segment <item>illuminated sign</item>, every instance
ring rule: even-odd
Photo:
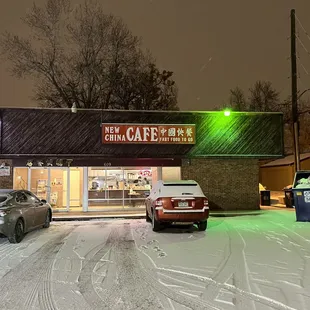
[[[196,140],[196,134],[195,125],[190,125],[178,124],[174,125],[170,124],[164,125],[160,124],[102,124],[102,143],[105,144],[195,144]]]

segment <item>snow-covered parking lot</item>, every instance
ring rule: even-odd
[[[295,212],[280,211],[265,211],[262,215],[225,218],[210,218],[207,232],[199,232],[193,228],[170,228],[158,233],[152,232],[151,225],[142,220],[124,220],[69,222],[54,222],[48,230],[41,230],[29,233],[19,245],[9,244],[5,238],[0,239],[0,309],[7,309],[77,310],[82,309],[219,309],[265,310],[272,309],[310,309],[310,223],[295,223]]]

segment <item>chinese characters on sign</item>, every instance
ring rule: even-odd
[[[105,144],[175,144],[195,144],[196,140],[195,139],[195,125],[159,125],[137,124],[102,124],[102,143]]]

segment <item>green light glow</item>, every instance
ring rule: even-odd
[[[229,110],[225,110],[224,113],[225,116],[230,116],[231,112]]]

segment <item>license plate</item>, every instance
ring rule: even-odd
[[[187,201],[185,202],[178,202],[178,207],[186,207],[184,208],[188,207],[188,202]]]

